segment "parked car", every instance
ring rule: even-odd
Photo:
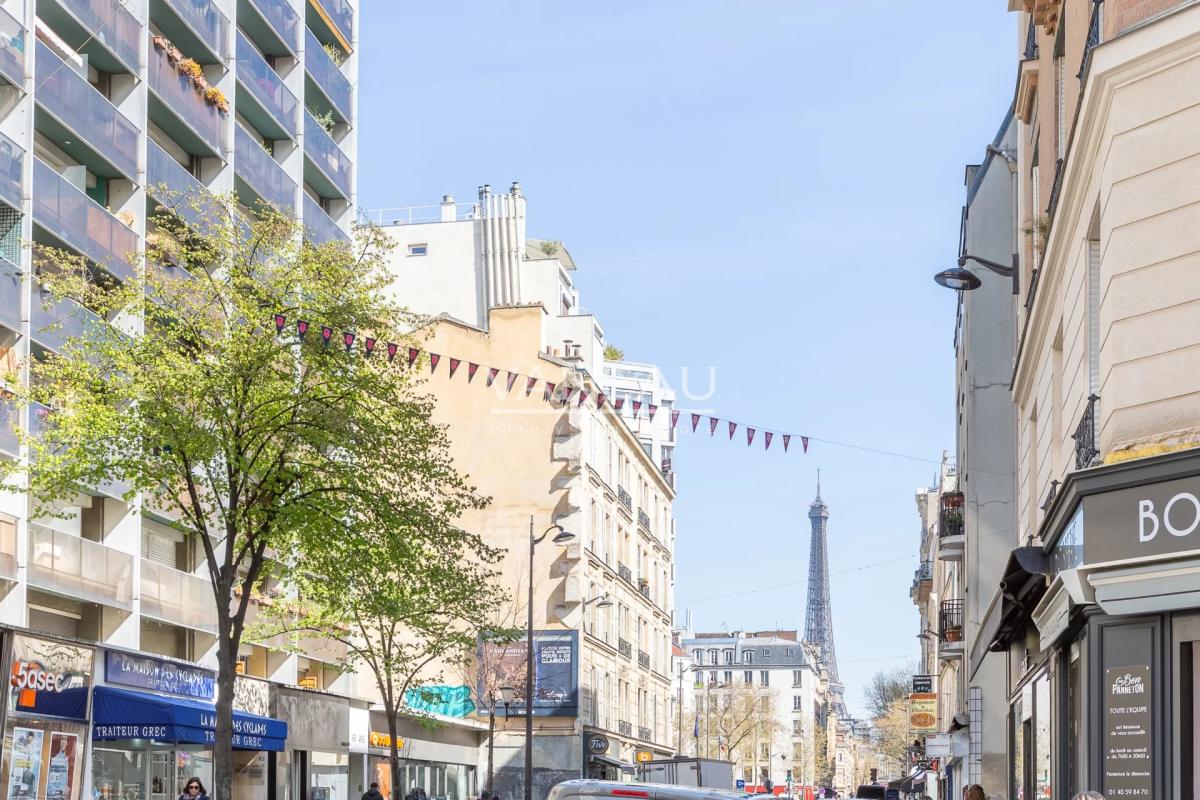
[[[860,785],[856,790],[854,796],[860,800],[887,800],[887,787],[880,785]]]
[[[750,797],[747,793],[729,790],[651,783],[630,783],[589,779],[575,779],[556,784],[549,792],[546,800],[590,800],[594,798],[611,798],[651,800],[745,800]]]

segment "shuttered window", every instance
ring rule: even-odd
[[[182,541],[182,536],[178,533],[160,526],[144,524],[142,530],[141,553],[142,557],[159,564],[178,569],[178,546]]]

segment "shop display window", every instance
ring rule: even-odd
[[[95,800],[175,800],[181,795],[183,786],[192,778],[198,778],[206,788],[211,787],[213,771],[211,751],[151,744],[142,740],[96,743],[92,752],[92,778]]]

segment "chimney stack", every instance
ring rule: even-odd
[[[443,196],[440,206],[440,222],[453,222],[456,218],[456,204],[453,196],[448,194]]]

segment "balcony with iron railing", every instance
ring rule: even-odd
[[[653,742],[653,733],[649,727],[639,726],[638,731],[638,739],[644,742],[650,743]]]
[[[0,8],[0,75],[16,88],[23,88],[26,74],[24,56],[27,38],[27,33],[23,25],[4,9]]]
[[[121,0],[39,0],[37,7],[38,18],[48,24],[55,34],[76,50],[86,55],[90,63],[105,72],[123,72],[136,75],[140,72],[139,44],[142,27],[137,17],[126,8],[127,4]],[[44,77],[38,67],[38,81]]]
[[[151,0],[152,19],[168,38],[191,54],[200,63],[224,63],[228,57],[227,35],[230,21],[213,0]],[[165,9],[170,13],[156,13],[159,8]],[[212,58],[202,56],[203,51],[208,51]]]
[[[204,577],[172,568],[142,557],[141,562],[140,595],[142,614],[171,624],[216,634],[217,627],[215,597],[211,582]]]
[[[618,734],[626,736],[633,736],[633,727],[632,723],[625,720],[618,720]]]
[[[349,123],[351,119],[353,90],[350,82],[311,31],[306,26],[305,37],[306,96],[321,112],[330,111],[337,122]],[[317,89],[317,96],[308,90],[309,83]],[[319,102],[322,95],[327,103]]]
[[[255,138],[240,125],[235,125],[235,175],[254,196],[245,204],[253,207],[255,199],[269,203],[281,210],[291,210],[295,207],[297,186],[286,173],[282,166],[271,156]]]
[[[633,578],[631,569],[622,562],[618,562],[617,567],[618,576],[625,581],[631,584],[633,583]]]
[[[348,0],[310,0],[309,9],[308,20],[310,26],[319,33],[323,42],[348,50],[353,42],[353,10]]]
[[[81,75],[63,61],[44,43],[37,40],[35,50],[36,85],[34,95],[39,111],[35,118],[35,128],[72,157],[99,175],[137,180],[138,171],[137,146],[140,128],[128,119]]]
[[[299,132],[298,110],[300,105],[294,94],[285,86],[281,77],[268,63],[243,33],[238,30],[236,40],[236,75],[238,87],[236,102],[238,113],[244,117],[268,139],[295,139]]]
[[[33,166],[33,222],[57,241],[75,250],[122,280],[128,280],[134,276],[135,270],[130,260],[138,252],[138,236],[134,231],[36,157]]]
[[[646,651],[638,649],[638,662],[641,667],[649,668],[651,659],[650,654]]]
[[[632,660],[632,655],[633,651],[631,643],[623,638],[618,638],[618,649],[621,655]]]
[[[1084,46],[1084,52],[1080,68],[1077,77],[1081,84],[1085,84],[1090,69],[1092,54],[1094,49],[1100,42],[1102,34],[1101,27],[1101,20],[1103,0],[1092,0],[1092,8],[1089,21],[1088,32]]]
[[[189,153],[206,157],[224,158],[227,141],[227,129],[226,118],[217,107],[206,102],[202,93],[197,90],[191,77],[181,73],[171,62],[171,58],[164,49],[152,45],[149,49],[148,81],[151,92],[149,100],[149,118]]]
[[[632,512],[632,498],[629,492],[622,486],[618,485],[618,503],[628,511]]]
[[[306,193],[302,192],[302,212],[306,238],[313,244],[320,244],[330,241],[340,241],[348,244],[351,240],[348,234],[340,228],[326,212]]]
[[[350,199],[352,164],[350,160],[321,124],[306,110],[304,116],[304,143],[305,165],[304,176],[305,180],[321,197]]]
[[[648,532],[651,532],[651,524],[650,517],[644,510],[639,507],[637,510],[637,518],[638,524]]]
[[[1085,469],[1094,465],[1099,457],[1096,414],[1099,395],[1092,394],[1088,397],[1086,406],[1075,431],[1072,437],[1075,443],[1074,455],[1076,469]]]
[[[29,524],[29,560],[27,575],[30,586],[73,599],[110,606],[131,612],[133,603],[133,556],[102,544],[75,535],[36,524]]]
[[[275,56],[294,56],[299,49],[301,20],[287,0],[237,0],[239,27],[247,32],[263,52]]]
[[[964,495],[957,491],[943,493],[939,500],[938,533],[938,558],[947,561],[961,560],[965,543],[964,510]]]
[[[960,658],[964,648],[964,602],[960,599],[942,600],[939,609],[939,626],[938,630],[939,644],[939,653],[946,658]]]

